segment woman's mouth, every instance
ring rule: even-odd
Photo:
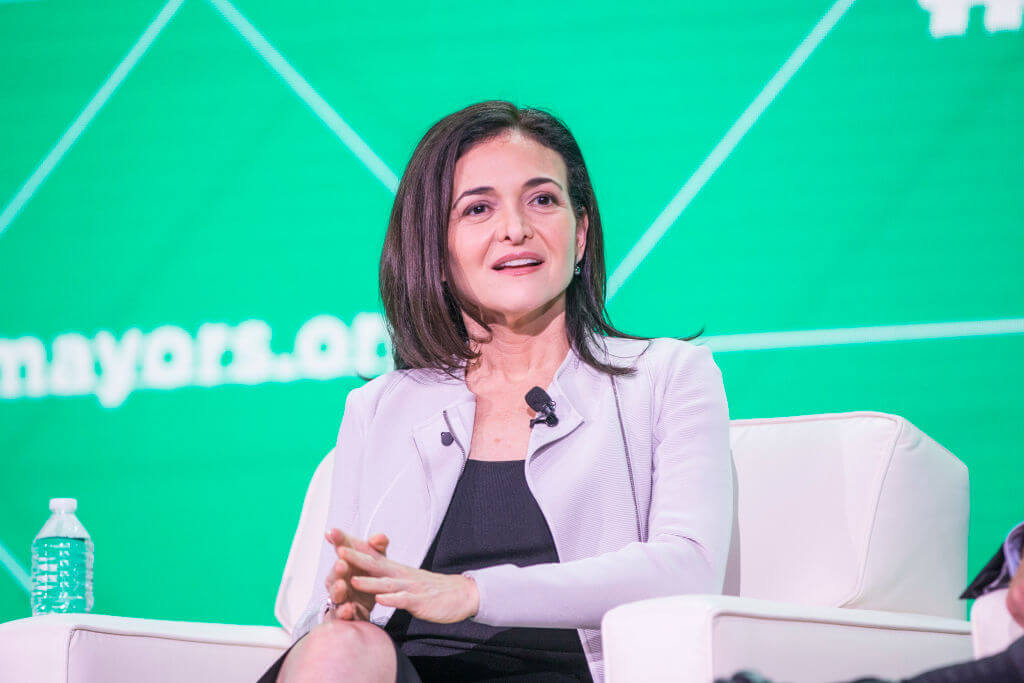
[[[540,268],[543,262],[532,258],[522,258],[504,262],[495,268],[498,272],[513,275],[523,275],[534,272]]]

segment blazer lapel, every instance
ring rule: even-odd
[[[546,446],[565,437],[582,424],[583,418],[562,388],[557,373],[547,391],[555,405],[554,412],[558,419],[557,425],[549,426],[544,423],[537,423],[532,429],[528,446],[526,467],[528,467],[539,451]]]
[[[475,408],[476,398],[463,384],[464,395],[449,403],[437,413],[424,422],[414,427],[413,436],[424,473],[429,497],[429,514],[427,518],[427,541],[422,548],[424,556],[430,541],[438,530],[468,456]],[[453,438],[446,446],[442,438],[443,433],[451,433]]]

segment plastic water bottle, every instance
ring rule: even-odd
[[[77,501],[73,498],[52,498],[48,504],[52,514],[32,543],[31,564],[32,591],[30,602],[33,616],[45,613],[91,612],[93,605],[93,544],[87,531],[75,515]]]

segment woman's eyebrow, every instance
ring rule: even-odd
[[[464,191],[453,203],[453,207],[464,197],[470,195],[477,195],[495,191],[492,186],[481,186]],[[524,183],[523,186],[526,189],[548,182],[553,183],[564,191],[561,184],[553,179],[546,177],[534,177]]]
[[[524,183],[524,188],[528,189],[546,182],[550,182],[554,184],[560,188],[558,189],[563,189],[560,183],[559,183],[553,179],[546,177],[536,177],[529,180]]]

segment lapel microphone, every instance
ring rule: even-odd
[[[554,410],[556,404],[550,397],[545,390],[538,386],[535,386],[525,394],[525,400],[529,406],[537,413],[537,417],[530,419],[530,426],[531,430],[537,423],[543,422],[549,426],[555,426],[559,422]]]

